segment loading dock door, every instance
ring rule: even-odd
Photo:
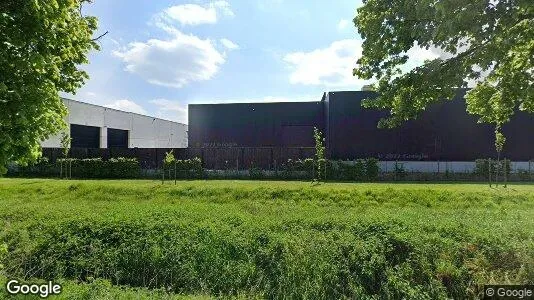
[[[107,130],[107,144],[108,148],[128,148],[128,130],[125,130],[109,128]]]
[[[76,148],[100,148],[100,127],[71,124],[70,127],[71,147]]]

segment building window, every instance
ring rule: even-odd
[[[100,127],[88,126],[72,124],[70,125],[71,147],[76,148],[100,148]]]
[[[129,134],[128,130],[125,130],[109,128],[107,130],[107,144],[108,148],[128,148],[128,138]]]

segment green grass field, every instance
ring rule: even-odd
[[[328,183],[314,186],[307,182],[250,181],[181,181],[177,185],[155,181],[96,181],[17,179],[0,179],[0,245],[7,246],[7,251],[0,250],[2,281],[7,277],[34,280],[54,279],[65,283],[65,298],[96,299],[125,297],[166,299],[183,295],[195,295],[201,299],[210,296],[234,296],[242,298],[300,298],[421,299],[472,298],[479,295],[483,284],[502,283],[513,284],[534,283],[534,185],[511,185],[507,188],[491,188],[483,184],[387,184]]]

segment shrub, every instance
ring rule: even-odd
[[[72,177],[77,178],[136,178],[140,176],[140,165],[136,158],[131,158],[117,157],[105,161],[100,158],[77,159],[71,158],[66,158],[58,159],[55,163],[51,163],[46,159],[42,159],[35,164],[27,167],[19,167],[18,174],[23,176],[44,177],[55,177],[59,176],[60,170],[60,165],[70,164],[71,166]]]
[[[339,161],[338,164],[339,176],[338,174],[339,179],[343,180],[356,181],[361,181],[365,179],[366,170],[365,165],[365,161],[361,159],[351,162],[347,162]]]
[[[376,158],[367,158],[365,161],[365,167],[366,175],[368,180],[373,181],[377,179],[380,171],[379,162]]]
[[[117,158],[112,158],[107,161],[106,165],[109,167],[112,178],[135,178],[139,177],[140,173],[140,166],[136,158],[129,158],[119,157]]]
[[[177,175],[178,177],[189,178],[201,178],[203,175],[203,171],[202,162],[200,158],[196,157],[192,159],[182,160],[176,160],[175,162],[175,166],[177,171]]]
[[[265,175],[262,169],[257,167],[251,167],[249,170],[249,177],[252,179],[262,179],[266,176]]]
[[[301,177],[303,176],[298,176],[297,172],[304,172],[305,179],[312,179],[314,171],[315,166],[315,162],[312,158],[308,158],[303,160],[300,159],[296,160],[288,159],[287,163],[283,165],[284,173],[285,173],[284,177],[288,178],[289,177]]]
[[[498,161],[491,158],[491,164],[489,159],[477,159],[475,162],[475,174],[488,180],[489,172],[489,168],[491,165],[491,177],[493,181],[497,172],[500,177],[504,174],[504,167],[506,170],[506,174],[510,176],[511,170],[511,163],[509,159],[505,159]]]
[[[22,166],[14,164],[9,170],[9,174],[16,174],[24,176],[46,177],[57,176],[59,173],[59,166],[55,166],[57,165],[48,161],[50,160],[46,157],[41,157],[33,164],[26,166]]]
[[[404,178],[406,175],[406,171],[403,163],[395,162],[394,169],[394,174],[396,179]]]

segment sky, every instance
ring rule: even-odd
[[[320,101],[323,92],[361,89],[367,82],[352,76],[352,70],[361,54],[362,41],[352,21],[361,2],[344,0],[329,1],[319,0],[225,0],[205,1],[96,0],[83,6],[83,14],[96,16],[99,20],[99,28],[94,36],[109,32],[99,40],[102,49],[89,53],[89,64],[81,66],[91,77],[75,95],[63,94],[67,98],[179,122],[187,123],[187,105],[202,103],[310,101]],[[413,67],[438,56],[435,52],[414,46],[408,53],[410,58],[408,66]]]

